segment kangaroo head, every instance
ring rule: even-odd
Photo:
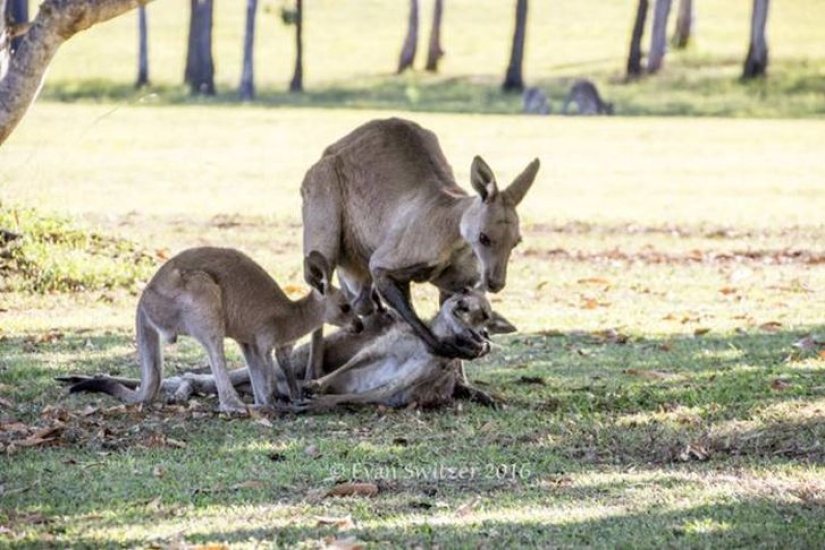
[[[304,273],[305,279],[315,291],[323,298],[324,308],[324,322],[333,325],[346,328],[352,332],[358,333],[363,330],[363,323],[354,311],[345,294],[331,283],[331,269],[327,260],[322,254],[316,251],[311,251],[304,261]]]
[[[513,332],[517,330],[504,316],[492,310],[491,305],[483,292],[475,289],[466,289],[463,291],[455,294],[445,301],[439,313],[439,317],[446,326],[446,331],[453,335],[463,335],[468,336],[474,333],[485,338],[490,334],[501,334]]]
[[[471,207],[464,212],[460,226],[461,235],[471,246],[478,261],[481,273],[481,288],[496,293],[506,285],[507,267],[512,250],[521,240],[518,217],[516,209],[533,183],[539,168],[539,160],[535,159],[525,169],[505,190],[499,191],[495,177],[491,169],[480,157],[476,156],[471,166],[471,183],[479,195]]]

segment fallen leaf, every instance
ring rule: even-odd
[[[578,280],[577,283],[581,284],[602,285],[610,286],[612,283],[608,280],[604,278],[598,277],[591,277],[589,278],[583,278]]]
[[[13,408],[13,403],[9,400],[5,398],[1,397],[0,398],[0,407],[9,408],[9,409]]]
[[[581,308],[590,310],[591,309],[595,309],[598,307],[598,303],[595,299],[591,298],[587,298],[582,301],[582,303]]]
[[[669,341],[668,341],[660,343],[657,347],[658,351],[671,352],[673,349],[673,343]]]
[[[337,526],[340,530],[345,530],[354,528],[355,524],[351,516],[334,517],[332,516],[316,516],[314,518],[318,525],[332,525]]]
[[[271,428],[273,427],[273,423],[268,419],[263,417],[255,421],[258,424],[263,426],[267,428]]]
[[[791,384],[781,379],[775,379],[771,384],[771,388],[778,391],[786,390],[792,386]]]
[[[782,323],[775,321],[770,321],[759,325],[759,329],[766,332],[775,333],[779,331],[782,327]]]
[[[546,383],[545,378],[538,376],[521,376],[517,381],[522,384],[545,385]]]
[[[472,512],[475,507],[480,503],[480,499],[477,497],[468,502],[463,504],[456,509],[455,515],[459,517],[463,517],[467,515]]]
[[[288,284],[283,287],[284,292],[288,294],[301,294],[305,293],[305,289],[300,286],[292,284]]]
[[[699,327],[694,330],[694,335],[697,336],[701,336],[706,334],[710,332],[711,329],[706,327]]]
[[[729,295],[737,292],[737,289],[733,287],[724,287],[719,290],[719,292],[725,295]]]
[[[313,444],[311,444],[305,448],[304,452],[308,455],[313,457],[317,457],[321,455],[321,453],[317,446]]]
[[[705,461],[709,459],[709,454],[707,450],[704,446],[697,444],[688,444],[678,455],[679,460],[686,462],[692,459],[700,461]]]
[[[626,369],[621,371],[622,373],[637,376],[649,380],[663,380],[669,378],[673,376],[673,374],[660,371],[652,370]]]
[[[352,482],[348,482],[339,484],[324,493],[324,497],[346,497],[353,496],[372,497],[378,494],[379,490],[376,484],[372,483]]]
[[[188,447],[186,442],[170,438],[166,438],[166,443],[168,446],[180,448],[184,448]]]

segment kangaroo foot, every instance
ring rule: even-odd
[[[465,382],[457,382],[454,391],[453,396],[458,399],[463,399],[478,403],[491,408],[497,409],[501,408],[504,403],[503,397],[493,395]]]

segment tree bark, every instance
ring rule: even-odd
[[[149,85],[148,39],[148,29],[146,9],[145,6],[140,6],[138,10],[139,43],[138,66],[138,73],[135,86],[139,88]]]
[[[190,6],[191,10],[186,65],[184,80],[189,86],[191,94],[215,95],[214,78],[214,66],[212,54],[213,0],[190,0]]]
[[[48,65],[60,46],[73,35],[96,24],[113,18],[146,3],[151,0],[46,0],[40,4],[37,15],[22,40],[6,71],[0,68],[0,145],[6,140],[20,121],[39,91],[43,76]],[[0,58],[4,50],[8,56],[8,43],[4,44],[2,36],[7,34],[4,22],[0,27]]]
[[[430,35],[427,62],[426,60],[425,70],[431,72],[437,72],[438,68],[438,63],[444,52],[441,46],[441,25],[443,13],[443,0],[435,0],[433,11],[433,17]]]
[[[676,23],[674,34],[671,41],[674,47],[678,49],[683,49],[687,47],[690,41],[694,17],[693,0],[680,0],[678,7]]]
[[[515,25],[512,44],[511,55],[502,88],[506,91],[522,91],[524,87],[522,72],[522,66],[525,42],[528,5],[527,0],[517,0],[516,4]]]
[[[23,24],[29,21],[28,8],[28,0],[9,0],[7,5],[3,11],[6,15],[10,23],[17,25]],[[12,39],[11,45],[12,53],[17,50],[22,37],[19,36]]]
[[[651,39],[651,45],[648,57],[647,71],[651,74],[658,72],[662,66],[666,51],[667,41],[667,23],[669,16],[672,0],[655,0]]]
[[[249,101],[253,100],[255,96],[254,73],[254,45],[255,27],[257,8],[257,0],[247,0],[246,13],[246,19],[244,41],[242,74],[240,84],[240,100]]]
[[[302,38],[303,28],[303,15],[302,0],[296,0],[296,57],[293,77],[290,83],[289,92],[303,92],[303,42]]]
[[[641,44],[643,38],[648,9],[648,0],[639,0],[632,32],[631,37],[630,48],[627,65],[627,74],[628,78],[633,78],[642,75],[643,71],[641,62],[642,56]]]
[[[750,42],[748,53],[744,65],[742,79],[751,79],[765,75],[768,64],[768,48],[765,33],[768,14],[769,0],[754,0],[751,25]]]
[[[405,38],[399,58],[397,73],[401,73],[408,68],[412,67],[417,49],[419,18],[419,4],[418,0],[410,0],[410,8],[409,12],[407,33]]]

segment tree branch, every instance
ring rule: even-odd
[[[16,127],[39,92],[45,71],[60,46],[74,35],[98,23],[106,21],[147,3],[152,0],[45,0],[40,6],[38,13],[19,45],[5,75],[0,74],[0,145],[4,142]]]

